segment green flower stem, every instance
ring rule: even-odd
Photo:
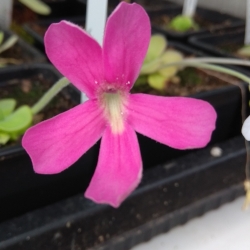
[[[31,109],[33,115],[37,114],[39,112],[55,97],[64,87],[68,86],[70,82],[69,81],[67,78],[64,77],[60,79],[42,96],[42,97]]]
[[[189,62],[194,62],[209,63],[224,64],[237,65],[246,66],[250,66],[250,61],[246,60],[231,58],[221,58],[207,57],[204,57],[200,58],[190,58],[184,59],[184,61]]]
[[[220,66],[212,64],[202,63],[198,60],[197,61],[195,60],[184,59],[184,60],[177,62],[166,64],[162,65],[159,69],[161,69],[172,66],[187,66],[199,68],[208,69],[219,72],[227,74],[238,78],[250,84],[250,78],[244,74],[238,72],[238,71],[227,68]]]

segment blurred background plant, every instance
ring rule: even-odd
[[[181,68],[180,66],[163,67],[164,64],[168,64],[177,62],[182,61],[183,57],[182,53],[172,49],[166,47],[168,46],[166,38],[162,35],[156,34],[151,37],[150,43],[147,54],[143,63],[140,73],[140,75],[135,84],[137,86],[145,83],[150,85],[153,89],[161,90],[165,88],[169,80],[173,80],[176,74]]]

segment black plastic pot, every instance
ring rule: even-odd
[[[210,147],[166,163],[145,171],[142,182],[138,189],[117,209],[102,205],[95,204],[88,200],[84,199],[82,194],[70,198],[55,204],[40,209],[0,224],[0,250],[7,250],[60,250],[64,249],[91,250],[127,250],[139,243],[150,239],[155,235],[165,232],[178,225],[183,224],[194,217],[201,216],[206,212],[234,199],[243,194],[244,167],[246,158],[243,138],[239,136],[215,145],[221,148],[223,153],[221,157],[216,158],[210,155]]]
[[[60,20],[65,20],[70,21],[83,27],[85,26],[85,18],[81,16],[77,17],[68,17],[52,19],[43,20],[30,23],[27,23],[23,25],[23,29],[27,32],[26,39],[27,37],[30,42],[31,40],[32,45],[44,53],[45,53],[44,42],[44,34],[48,27],[53,23],[56,23],[62,21]],[[37,32],[35,28],[36,27],[37,27],[41,29],[42,33]]]
[[[234,52],[237,52],[230,49],[233,47],[237,47],[239,48],[244,46],[244,40],[245,32],[244,28],[237,28],[239,29],[232,30],[226,33],[222,34],[210,34],[195,36],[190,37],[188,41],[193,46],[199,49],[201,49],[216,56],[227,57],[237,57]]]
[[[16,146],[9,146],[0,149],[0,214],[0,221],[5,220],[39,207],[49,204],[77,193],[86,188],[95,168],[98,154],[98,146],[91,149],[71,168],[60,175],[39,175],[34,173],[29,157],[21,146],[20,144]],[[1,72],[0,88],[4,88],[5,82],[14,79],[25,79],[38,74],[39,76],[43,75],[45,79],[49,79],[52,84],[62,76],[50,65],[30,65],[28,66],[8,68]],[[71,97],[74,103],[78,104],[80,100],[80,93],[72,87],[68,87],[64,90],[63,94]]]
[[[41,0],[45,3],[50,7],[51,11],[52,12],[48,15],[41,15],[34,12],[30,9],[21,3],[17,0],[15,0],[14,3],[13,15],[14,21],[19,22],[16,24],[18,24],[29,21],[33,21],[39,19],[43,19],[60,18],[65,16],[69,17],[70,16],[76,16],[80,15],[84,17],[85,17],[86,13],[86,5],[84,2],[77,0]],[[24,15],[24,17],[20,17],[20,15]]]
[[[11,50],[14,59],[21,60],[22,62],[22,64],[33,63],[37,63],[46,62],[46,60],[47,60],[45,56],[33,47],[25,42],[20,38],[18,38],[18,41],[8,50]],[[4,40],[8,39],[12,34],[15,34],[10,31],[3,30],[1,29],[4,33]],[[6,67],[13,67],[13,65],[7,65],[9,66],[1,67],[0,68],[0,72],[3,71],[5,71]],[[9,53],[9,51],[4,51],[0,56],[4,58],[6,53]]]
[[[236,28],[244,25],[244,20],[227,14],[221,13],[217,11],[206,9],[198,7],[195,14],[194,19],[200,20],[200,22],[205,24],[206,27],[201,28],[197,31],[193,30],[194,31],[179,32],[175,31],[163,26],[156,24],[155,20],[160,18],[162,16],[167,16],[167,18],[171,19],[178,15],[182,14],[182,8],[176,9],[178,8],[155,12],[150,13],[151,22],[154,29],[163,33],[169,38],[181,40],[185,40],[189,37],[194,35],[219,32],[223,29],[228,27],[232,27]]]

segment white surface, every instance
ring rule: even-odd
[[[204,216],[193,219],[186,224],[182,226],[177,227],[166,233],[158,236],[154,238],[150,241],[139,245],[131,249],[134,250],[250,250],[250,210],[242,211],[241,209],[244,199],[240,198],[233,202],[225,205],[218,209],[207,213]]]
[[[12,5],[12,0],[0,0],[0,25],[2,28],[9,29],[12,17],[12,9],[13,3]]]
[[[195,13],[197,5],[198,0],[184,0],[183,7],[183,9],[182,14],[186,16],[193,17]]]

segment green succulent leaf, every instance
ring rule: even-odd
[[[0,132],[0,146],[1,144],[4,145],[10,140],[10,135],[6,133]]]
[[[29,8],[36,13],[40,14],[41,15],[49,15],[51,13],[51,9],[48,5],[43,2],[39,0],[19,0],[19,2],[20,2],[25,5],[25,6]]]
[[[249,57],[250,55],[250,45],[247,45],[243,47],[237,51],[238,54],[242,56],[246,56]]]
[[[0,31],[0,45],[1,45],[4,39],[4,32]]]
[[[179,52],[174,50],[168,50],[162,55],[161,60],[162,65],[167,64],[168,64],[181,61],[183,59],[183,55]],[[170,66],[159,70],[158,72],[162,75],[168,78],[170,78],[174,76],[177,72],[179,68],[176,66]]]
[[[187,16],[179,15],[172,19],[169,26],[174,30],[180,32],[184,32],[189,30],[193,28],[194,29],[198,29],[198,26],[191,17]]]
[[[2,120],[12,113],[16,105],[16,101],[15,99],[8,98],[0,100],[0,121]]]
[[[5,42],[1,44],[0,49],[0,53],[1,53],[6,50],[8,50],[10,48],[17,42],[18,38],[16,35],[12,35],[12,36],[8,38]]]
[[[156,59],[163,53],[167,46],[167,41],[165,37],[163,35],[159,34],[156,34],[151,36],[149,47],[145,58],[144,63],[147,63],[152,61]]]
[[[157,90],[162,90],[164,89],[166,85],[166,80],[167,82],[168,78],[164,76],[157,73],[155,73],[148,76],[148,84],[153,88]]]
[[[20,135],[31,125],[32,121],[32,114],[31,109],[29,106],[25,105],[23,105],[16,110],[4,119],[0,121],[0,132],[6,133],[9,134],[12,139],[16,139]]]

